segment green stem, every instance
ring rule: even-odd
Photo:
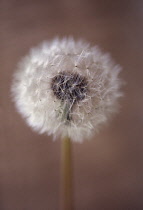
[[[61,210],[73,210],[72,186],[72,169],[71,152],[71,142],[70,138],[66,137],[62,139],[62,150],[61,165],[62,169],[61,180]]]

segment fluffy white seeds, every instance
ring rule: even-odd
[[[56,39],[51,42],[45,42],[37,47],[32,49],[29,54],[19,64],[17,72],[15,73],[12,88],[12,95],[18,110],[26,120],[27,122],[32,128],[40,133],[46,133],[49,135],[53,134],[54,137],[65,136],[69,136],[74,141],[78,141],[78,142],[91,137],[98,128],[109,119],[112,114],[118,110],[118,98],[122,95],[120,91],[121,82],[118,77],[120,66],[116,65],[108,54],[103,54],[98,47],[91,47],[88,43],[81,41],[74,41],[72,38],[60,40]]]

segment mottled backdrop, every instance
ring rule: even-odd
[[[143,1],[139,0],[134,1],[130,0],[64,0],[59,1],[53,0],[0,0],[0,210],[58,210],[59,202],[59,181],[60,159],[60,140],[53,143],[52,138],[34,133],[25,123],[21,117],[16,111],[10,97],[10,88],[13,73],[20,58],[26,54],[31,47],[36,45],[43,40],[48,40],[52,39],[56,36],[62,37],[71,35],[76,38],[82,38],[94,44],[98,44],[104,51],[109,51],[117,62],[123,66],[122,77],[126,82],[126,86],[124,87],[125,95],[121,101],[122,107],[121,112],[114,119],[110,125],[105,127],[95,138],[88,142],[81,144],[73,143],[74,175],[74,181],[75,189],[74,200],[75,210],[143,210],[143,92],[143,5]]]

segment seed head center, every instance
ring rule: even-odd
[[[84,99],[87,93],[87,82],[86,78],[76,73],[73,73],[61,72],[52,79],[52,82],[51,87],[53,91],[55,96],[60,100],[64,102],[65,101],[67,101],[71,103],[75,103],[76,102]]]

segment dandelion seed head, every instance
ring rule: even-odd
[[[122,82],[119,78],[120,66],[115,64],[109,54],[105,54],[97,47],[91,47],[90,44],[80,40],[76,42],[73,38],[56,39],[50,42],[45,42],[37,47],[32,49],[28,55],[22,59],[18,66],[17,70],[14,76],[12,87],[12,96],[18,110],[26,120],[27,123],[36,131],[40,133],[46,133],[49,135],[53,135],[55,139],[60,136],[69,136],[74,141],[79,142],[89,138],[94,135],[102,125],[108,121],[114,113],[118,111],[119,107],[118,100],[122,95],[120,89]]]

